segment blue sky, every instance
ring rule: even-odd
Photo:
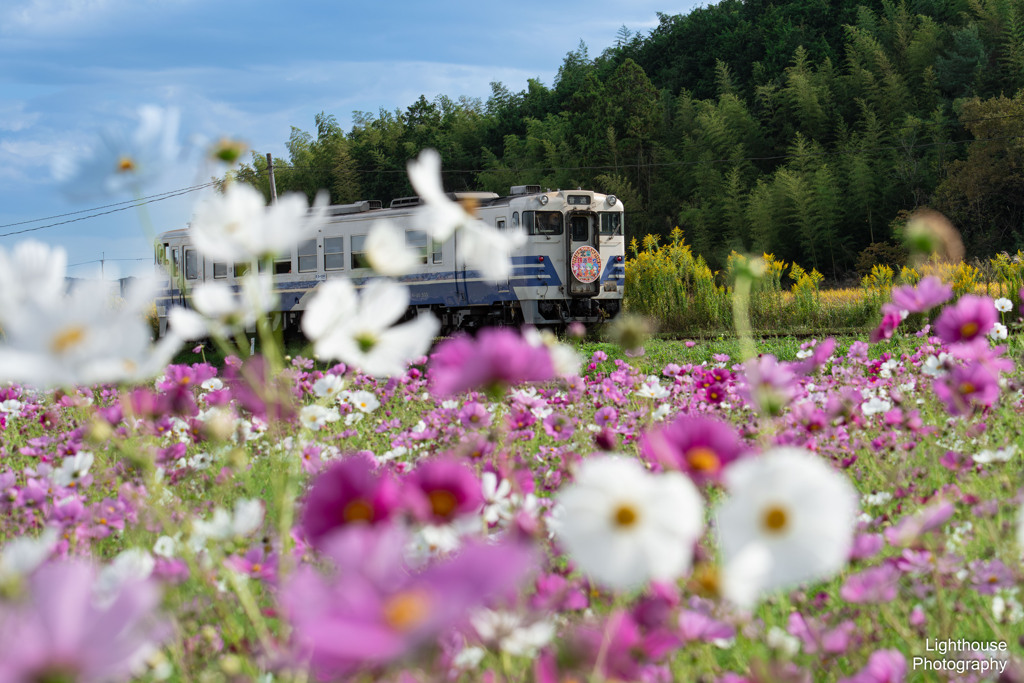
[[[245,140],[254,149],[283,157],[291,126],[311,131],[318,111],[334,114],[345,130],[351,128],[351,112],[405,109],[421,95],[488,98],[491,81],[500,81],[516,93],[533,77],[550,86],[565,55],[584,40],[593,57],[612,44],[621,25],[644,34],[657,24],[656,13],[683,14],[705,3],[693,1],[610,0],[487,2],[380,2],[375,6],[343,0],[246,1],[232,0],[5,0],[0,5],[0,227],[0,235],[88,215],[84,213],[34,221],[129,200],[130,196],[98,196],[72,202],[54,175],[74,159],[87,155],[103,130],[134,130],[141,105],[176,107],[181,113],[181,143],[188,150],[224,136]],[[72,276],[99,278],[102,255],[106,278],[142,272],[150,249],[140,221],[150,221],[156,232],[185,226],[201,193],[195,192],[147,205],[144,216],[135,209],[0,238],[0,247],[11,248],[20,240],[34,238],[66,248]],[[210,174],[193,155],[146,194],[188,187],[207,180]]]

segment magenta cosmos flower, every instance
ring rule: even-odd
[[[895,330],[903,319],[903,315],[901,309],[895,305],[890,303],[886,303],[881,306],[882,319],[878,327],[870,334],[870,342],[876,343],[882,340],[891,338]]]
[[[400,495],[399,486],[391,476],[376,473],[369,459],[361,456],[350,456],[333,462],[314,480],[307,495],[301,521],[301,525],[309,542],[319,546],[327,536],[340,528],[355,524],[375,525],[390,520],[399,505]]]
[[[945,308],[938,317],[935,324],[936,333],[945,342],[951,344],[970,342],[976,339],[985,337],[997,321],[997,312],[993,302],[990,298],[971,295],[964,295],[954,304]]]
[[[425,521],[442,524],[450,522],[460,515],[475,512],[484,504],[480,481],[469,467],[452,459],[438,458],[425,461],[406,477],[403,489],[407,499],[419,518]]]
[[[998,372],[989,364],[982,361],[969,361],[966,365],[953,367],[947,375],[937,378],[933,384],[936,395],[944,403],[950,415],[963,415],[971,413],[979,407],[994,405],[1000,394]]]
[[[738,435],[729,425],[711,418],[691,416],[680,416],[671,423],[647,433],[641,438],[640,449],[644,457],[669,469],[677,469],[686,473],[698,484],[719,480],[720,474],[727,465],[737,459],[748,449]]]
[[[25,600],[0,608],[0,683],[20,683],[26,681],[73,680],[82,683],[128,680],[151,652],[170,634],[169,625],[155,614],[161,598],[158,587],[150,581],[129,582],[122,586],[111,602],[100,605],[93,598],[96,574],[92,566],[82,561],[44,565],[29,578],[29,594]]]
[[[922,313],[946,302],[952,297],[952,287],[943,283],[938,277],[930,276],[922,279],[916,287],[908,286],[894,287],[891,294],[893,304],[899,309],[905,310],[911,313]]]
[[[411,573],[401,556],[407,540],[402,532],[393,528],[352,527],[334,536],[326,544],[325,551],[336,563],[336,571],[325,577],[309,566],[301,566],[283,590],[282,599],[293,626],[298,659],[308,661],[319,677],[340,677],[358,670],[379,669],[432,642],[443,632],[464,622],[470,609],[516,591],[535,560],[533,550],[521,544],[487,545],[470,542],[455,556],[431,565],[420,573]]]
[[[491,393],[503,391],[505,387],[523,382],[545,381],[554,377],[554,368],[549,351],[544,347],[530,344],[518,333],[510,330],[489,328],[480,331],[476,339],[462,334],[440,344],[431,358],[430,373],[433,393],[438,396],[448,396],[476,389],[483,389]]]

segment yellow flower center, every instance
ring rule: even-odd
[[[379,340],[376,335],[370,332],[362,332],[353,337],[359,349],[363,353],[368,353],[376,346]]]
[[[779,534],[785,531],[789,525],[788,512],[782,507],[777,505],[773,505],[765,509],[762,518],[762,527],[766,532],[774,534]]]
[[[965,381],[960,384],[958,388],[961,395],[966,396],[975,393],[977,389],[974,384],[968,381]]]
[[[966,323],[961,327],[960,332],[962,337],[967,338],[971,338],[977,335],[979,331],[979,325],[975,322],[971,321]]]
[[[441,518],[449,518],[457,506],[457,501],[455,496],[450,491],[440,489],[431,491],[427,494],[434,515]]]
[[[638,522],[639,513],[631,504],[623,503],[616,508],[613,514],[613,524],[617,527],[624,529],[634,526]]]
[[[460,199],[459,202],[466,213],[475,217],[480,203],[475,199],[470,197]]]
[[[119,158],[117,165],[117,173],[128,173],[136,170],[136,163],[131,157],[123,156]]]
[[[50,345],[51,351],[58,354],[62,354],[83,341],[86,336],[86,328],[81,325],[71,325],[60,330],[53,338]]]
[[[717,471],[720,467],[720,460],[714,450],[706,447],[696,447],[686,451],[686,459],[692,469],[702,472],[710,472]]]
[[[343,520],[348,523],[361,522],[371,522],[373,517],[373,511],[371,506],[363,499],[356,499],[347,504],[344,508],[342,514]]]
[[[413,629],[423,623],[429,614],[432,601],[427,591],[414,589],[400,592],[386,600],[383,607],[384,618],[387,624],[396,630],[405,632]]]

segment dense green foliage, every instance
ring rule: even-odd
[[[948,214],[963,234],[970,257],[1024,247],[1024,0],[812,0],[768,3],[764,0],[726,0],[679,16],[660,15],[660,24],[645,36],[620,29],[616,45],[591,59],[584,44],[566,56],[552,88],[532,79],[518,94],[495,82],[488,101],[421,98],[403,111],[357,114],[347,134],[326,112],[317,117],[315,137],[294,127],[276,179],[279,191],[329,189],[335,203],[370,198],[386,200],[410,194],[404,163],[428,145],[442,152],[448,190],[481,189],[505,193],[510,185],[528,183],[561,188],[583,186],[617,194],[625,201],[631,235],[668,235],[676,225],[713,270],[723,270],[730,250],[768,252],[836,277],[853,271],[864,248],[893,239],[893,224],[907,211],[927,204]],[[268,192],[265,159],[256,154],[239,176]]]

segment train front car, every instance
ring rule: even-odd
[[[621,307],[625,276],[624,208],[615,196],[585,190],[545,192],[530,186],[514,187],[510,204],[513,226],[519,226],[526,234],[526,244],[513,258],[513,273],[509,283],[519,301],[525,323],[537,325],[563,325],[571,322],[592,323],[602,322],[617,315]]]

